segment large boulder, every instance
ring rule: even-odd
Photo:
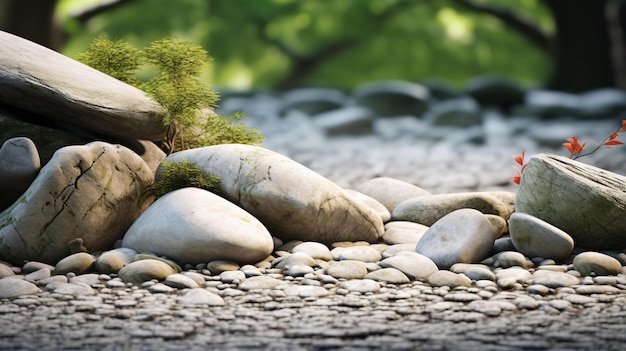
[[[144,92],[85,65],[44,47],[5,32],[0,31],[0,46],[6,50],[0,50],[0,101],[27,111],[33,112],[54,121],[58,124],[89,131],[97,134],[132,139],[160,140],[166,135],[162,120],[166,113],[165,109],[155,101],[147,97]]]
[[[95,142],[82,146],[68,146],[57,151],[47,165],[43,167],[35,180],[18,201],[0,214],[0,260],[20,263],[24,260],[34,260],[53,264],[70,254],[68,242],[77,238],[81,238],[85,247],[92,252],[111,248],[116,240],[121,238],[126,231],[143,210],[142,206],[146,191],[153,182],[153,174],[143,160],[133,152],[125,147],[101,142]]]
[[[531,158],[522,175],[520,186],[515,203],[516,211],[527,213],[563,230],[573,238],[575,246],[595,250],[622,249],[626,247],[626,177],[564,157],[548,154],[538,154]]]
[[[314,241],[329,243],[340,241],[360,241],[376,242],[384,231],[382,219],[374,210],[364,203],[356,199],[332,182],[302,165],[280,154],[258,146],[230,144],[205,147],[174,153],[166,158],[164,162],[194,162],[206,173],[220,177],[220,195],[240,206],[260,220],[273,234],[286,241],[291,240]]]
[[[149,252],[169,257],[178,261],[195,264],[218,260],[229,260],[240,263],[255,263],[267,257],[274,248],[272,237],[265,227],[254,217],[236,205],[208,191],[196,188],[184,188],[169,193],[155,201],[135,222],[125,234],[122,245],[138,252]]]

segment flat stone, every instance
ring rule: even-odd
[[[122,279],[125,282],[129,282],[135,284],[141,284],[152,279],[161,280],[166,279],[169,275],[177,273],[171,266],[159,260],[151,259],[143,259],[131,263],[122,268],[118,273],[118,277]]]
[[[283,290],[287,296],[297,296],[302,298],[313,297],[321,297],[329,295],[330,293],[329,291],[322,287],[306,285],[292,285]]]
[[[513,210],[488,192],[472,192],[470,193],[458,193],[440,194],[429,196],[425,196],[409,199],[397,205],[392,212],[392,220],[397,221],[410,221],[430,226],[445,216],[460,209],[473,209],[479,211],[484,214],[492,214],[507,218]]]
[[[12,48],[0,54],[0,101],[27,111],[34,112],[59,125],[66,125],[85,130],[98,134],[128,139],[160,140],[164,137],[166,131],[162,121],[167,111],[157,102],[147,97],[146,93],[94,69],[82,64],[54,51],[5,32],[0,32],[0,46]]]
[[[572,237],[577,246],[592,250],[603,250],[622,249],[626,239],[626,177],[615,173],[564,157],[547,154],[539,154],[532,157],[522,175],[519,191],[516,200],[516,210],[536,217],[558,228]]]
[[[384,268],[394,268],[400,271],[413,280],[425,280],[432,274],[438,271],[437,265],[432,260],[425,256],[414,252],[403,252],[399,254],[380,261],[379,265]]]
[[[223,298],[218,295],[207,290],[202,288],[194,288],[189,290],[182,296],[178,298],[178,302],[183,305],[190,306],[200,305],[217,306],[221,306],[225,305]]]
[[[451,288],[455,288],[460,286],[467,287],[471,287],[472,284],[470,279],[467,277],[459,274],[444,270],[441,270],[432,274],[428,278],[428,282],[431,286],[435,287],[439,287],[446,286]]]
[[[574,268],[583,276],[594,274],[598,276],[609,275],[616,275],[622,273],[622,265],[617,259],[605,254],[597,252],[588,251],[576,255],[573,262]]]
[[[383,268],[368,273],[364,278],[386,283],[393,284],[405,284],[410,282],[410,280],[404,273],[397,269],[393,268]]]
[[[375,293],[380,290],[380,285],[377,281],[370,279],[357,279],[355,280],[350,280],[339,283],[339,287],[347,290],[352,292],[369,293],[367,292]]]
[[[76,253],[65,258],[61,260],[56,264],[54,272],[58,275],[63,275],[72,272],[76,274],[82,274],[91,270],[93,267],[95,260],[94,256],[87,253],[82,252],[80,253]]]
[[[354,247],[343,248],[340,253],[339,260],[355,260],[365,262],[379,262],[382,258],[381,254],[375,249],[369,246],[352,246]]]
[[[429,227],[421,224],[407,221],[393,221],[385,224],[385,231],[382,237],[383,241],[389,245],[402,244],[409,244],[416,245],[419,240],[428,229]]]
[[[538,218],[528,214],[520,212],[514,212],[509,219],[509,231],[512,242],[516,249],[527,257],[539,257],[560,260],[566,257],[572,252],[574,245],[574,241],[570,235],[562,230]]]
[[[280,285],[286,284],[281,280],[266,276],[254,276],[256,277],[251,277],[239,283],[238,289],[245,291],[260,289],[272,289]]]
[[[21,279],[8,277],[0,279],[0,298],[7,298],[11,299],[26,295],[35,295],[41,291],[36,285],[30,282]]]
[[[330,250],[327,246],[321,243],[317,242],[304,242],[295,246],[291,251],[293,253],[301,252],[306,254],[314,259],[319,259],[329,261],[333,259],[332,254],[331,256]]]
[[[326,270],[326,274],[338,279],[342,278],[345,279],[360,279],[365,277],[368,272],[365,263],[361,261],[351,260],[345,260],[343,261],[335,262],[330,266]]]
[[[194,264],[216,260],[228,260],[240,263],[255,263],[265,258],[272,252],[274,245],[271,235],[261,222],[244,210],[223,198],[208,191],[197,188],[182,188],[169,193],[155,201],[132,225],[125,234],[122,245],[138,252],[150,252],[169,257],[177,261]]]
[[[459,209],[447,215],[432,225],[419,241],[416,247],[416,252],[430,258],[440,269],[446,269],[456,263],[475,263],[487,258],[493,246],[494,236],[492,228],[488,220],[479,211],[472,209]]]
[[[81,296],[88,296],[95,295],[96,293],[93,288],[88,285],[81,283],[68,283],[64,284],[60,284],[52,291],[58,294],[71,295],[76,297]]]
[[[518,252],[512,251],[506,251],[499,253],[497,260],[500,267],[505,268],[509,268],[514,266],[518,266],[524,268],[528,268],[526,257],[522,254]]]
[[[164,284],[171,287],[176,288],[197,288],[201,287],[195,280],[190,277],[184,275],[179,273],[175,273],[170,275],[165,278]]]
[[[307,254],[303,252],[296,252],[286,257],[276,265],[276,268],[283,269],[289,268],[290,266],[297,265],[306,265],[312,267],[316,266],[317,262],[312,257]]]
[[[118,248],[112,250],[106,251],[97,257],[94,264],[94,268],[97,272],[105,274],[117,273],[122,268],[126,265],[134,261],[134,259],[137,254],[135,250],[128,248]]]
[[[360,192],[375,199],[385,206],[390,212],[399,204],[404,201],[412,198],[432,195],[428,191],[404,181],[387,177],[378,177],[367,181],[357,186],[355,189]]]
[[[546,270],[536,270],[533,274],[533,284],[537,284],[546,286],[550,288],[554,288],[567,287],[576,285],[580,284],[580,279],[576,277],[566,273],[550,271]]]

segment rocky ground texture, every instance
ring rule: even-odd
[[[621,350],[626,343],[626,266],[624,210],[626,201],[626,148],[603,150],[583,160],[595,168],[550,154],[566,155],[561,143],[570,136],[601,141],[619,126],[626,108],[626,93],[608,89],[576,95],[522,88],[493,76],[472,81],[462,93],[441,85],[378,81],[349,93],[329,88],[298,89],[282,94],[224,94],[220,115],[243,109],[249,113],[249,123],[267,136],[263,149],[246,146],[221,146],[174,154],[165,161],[194,160],[204,171],[221,176],[220,196],[191,187],[173,192],[151,204],[139,202],[165,156],[151,141],[165,133],[158,122],[164,111],[142,93],[45,49],[0,31],[0,42],[14,50],[0,52],[0,141],[0,350],[387,350]],[[513,159],[524,150],[533,157],[523,176],[520,189],[511,182]]]

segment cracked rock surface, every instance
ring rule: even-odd
[[[116,240],[121,238],[143,209],[142,196],[153,181],[153,174],[143,160],[133,152],[122,146],[116,146],[101,142],[94,142],[83,146],[71,146],[63,148],[56,152],[50,162],[42,168],[37,178],[20,198],[0,214],[0,256],[9,261],[37,260],[42,262],[55,263],[70,253],[67,245],[72,239],[81,238],[86,248],[91,252],[99,251],[111,248]]]

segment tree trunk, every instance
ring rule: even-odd
[[[611,29],[607,17],[607,5],[612,0],[543,0],[550,10],[555,21],[556,33],[552,49],[553,67],[552,75],[548,84],[548,88],[562,91],[579,92],[605,87],[616,87],[619,80],[616,64],[623,64],[624,57],[614,58],[614,45],[623,45],[623,43],[612,41],[610,33]]]
[[[61,37],[60,32],[54,21],[54,11],[58,0],[6,0],[0,4],[0,29],[7,32],[21,37],[55,50],[59,48],[61,43]]]

